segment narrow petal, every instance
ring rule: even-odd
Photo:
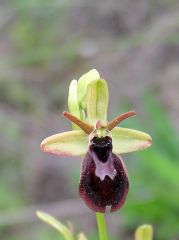
[[[90,152],[88,152],[83,161],[79,188],[79,192],[81,197],[90,209],[96,212],[105,212],[107,206],[111,206],[111,212],[115,211],[122,207],[124,203],[127,196],[129,185],[128,178],[124,164],[121,158],[114,154],[112,154],[113,161],[114,167],[116,171],[114,178],[109,177],[111,176],[106,175],[102,181],[96,174],[96,166],[95,162],[91,156]]]
[[[111,131],[113,142],[113,152],[119,154],[121,154],[135,151],[142,150],[151,146],[152,142],[152,140],[151,136],[143,132],[131,129],[116,127]]]
[[[119,124],[119,123],[127,118],[131,117],[136,115],[135,111],[128,111],[130,112],[126,112],[113,119],[112,121],[107,124],[107,129],[110,131]]]
[[[72,156],[77,156],[86,154],[88,145],[88,136],[81,130],[77,130],[73,131],[70,131],[58,134],[53,135],[49,137],[48,137],[42,141],[41,146],[42,150],[45,152],[54,153],[52,154],[67,156],[67,155]]]
[[[75,116],[68,112],[64,111],[63,113],[64,117],[65,117],[69,120],[74,123],[87,134],[89,135],[94,129],[94,128],[87,123],[88,122],[83,121]]]

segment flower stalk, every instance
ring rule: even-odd
[[[108,239],[107,234],[107,230],[106,226],[105,215],[102,213],[98,213],[97,211],[96,216],[97,223],[99,235],[99,240],[106,240]]]

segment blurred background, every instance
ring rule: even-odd
[[[64,222],[70,220],[74,225],[75,231],[84,231],[92,239],[97,240],[95,214],[86,207],[78,195],[78,183],[81,158],[61,158],[42,153],[39,146],[42,139],[55,133],[69,130],[71,126],[62,116],[62,111],[67,109],[67,98],[69,85],[72,79],[77,79],[83,74],[93,68],[97,69],[108,82],[110,94],[109,113],[109,120],[125,111],[135,109],[137,113],[136,118],[126,120],[121,126],[133,128],[147,132],[153,136],[153,148],[137,153],[127,154],[123,157],[127,166],[130,180],[130,191],[125,206],[118,212],[107,216],[110,239],[133,239],[134,229],[140,224],[149,223],[154,226],[156,239],[161,240],[170,239],[175,240],[179,239],[179,124],[179,2],[175,0],[115,0],[111,1],[33,0],[29,1],[21,0],[0,0],[0,160],[0,240],[40,240],[61,239],[57,232],[38,220],[35,214],[36,209],[42,210],[54,215]]]

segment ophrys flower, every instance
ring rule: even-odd
[[[143,132],[142,132],[131,129],[116,127],[122,120],[135,115],[135,111],[132,111],[122,114],[110,122],[107,122],[108,92],[108,88],[105,80],[101,79],[98,72],[96,70],[92,70],[81,77],[77,83],[76,79],[72,81],[69,90],[69,94],[68,103],[70,112],[64,112],[64,116],[72,122],[74,130],[54,135],[43,140],[41,144],[42,151],[53,153],[58,155],[73,156],[85,155],[82,163],[79,190],[80,195],[87,205],[93,210],[97,212],[105,212],[107,206],[111,206],[111,211],[115,211],[121,207],[125,201],[128,191],[129,183],[126,169],[121,157],[117,154],[121,154],[144,149],[150,146],[152,142],[151,136]]]

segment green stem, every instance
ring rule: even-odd
[[[97,211],[96,216],[97,222],[99,234],[99,239],[102,240],[107,240],[107,231],[106,227],[105,218],[103,213],[98,213]]]

